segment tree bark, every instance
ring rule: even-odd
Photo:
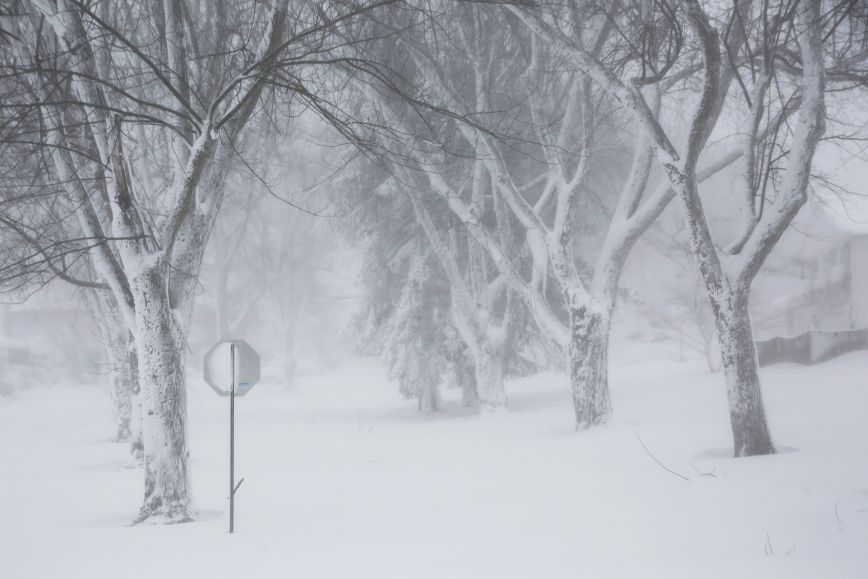
[[[610,323],[610,311],[595,311],[591,305],[583,305],[569,310],[570,340],[567,346],[571,388],[576,420],[577,431],[607,422],[612,417],[612,409],[608,385],[608,350]]]
[[[186,388],[184,368],[185,347],[170,305],[165,264],[159,261],[145,267],[132,278],[133,293],[136,304],[137,346],[140,373],[145,477],[145,494],[143,504],[136,522],[148,521],[173,523],[189,521],[191,501],[186,426]]]
[[[110,394],[112,402],[114,422],[114,433],[112,439],[117,442],[132,440],[132,418],[133,392],[137,378],[131,374],[129,351],[131,338],[125,320],[113,295],[92,290],[88,295],[88,302],[94,318],[106,360],[110,383]]]
[[[714,304],[715,320],[720,339],[722,364],[727,386],[730,417],[733,436],[735,457],[773,454],[775,450],[770,435],[764,410],[760,386],[757,356],[749,310],[749,291],[746,287],[726,291],[720,303]]]
[[[487,342],[481,343],[477,349],[477,355],[474,361],[476,393],[478,403],[482,408],[492,410],[505,407],[507,403],[503,380],[503,370],[504,366],[503,355],[503,347],[488,340]]]
[[[113,328],[111,333],[113,337],[108,347],[110,358],[111,390],[111,396],[113,404],[115,423],[114,441],[119,442],[131,440],[131,425],[133,386],[133,378],[130,371],[130,363],[126,328]]]
[[[141,392],[139,378],[139,366],[135,340],[134,336],[130,335],[127,342],[128,352],[128,363],[127,367],[130,379],[131,406],[130,423],[130,452],[134,462],[140,465],[144,464],[144,452],[141,399]]]
[[[425,380],[419,391],[418,398],[418,410],[422,412],[436,412],[440,410],[440,398],[439,387],[437,383],[431,380]]]
[[[459,379],[462,395],[462,406],[467,407],[477,407],[479,404],[479,397],[476,386],[475,372],[468,370],[460,375]]]

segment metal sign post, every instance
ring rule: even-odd
[[[229,499],[230,503],[229,522],[229,533],[234,533],[234,497],[237,490],[234,481],[234,433],[235,401],[235,345],[231,344],[230,348],[231,368],[232,381],[230,395],[230,494]]]
[[[230,397],[229,500],[229,533],[234,533],[234,497],[243,482],[244,478],[235,483],[235,396],[242,396],[249,392],[260,378],[260,360],[258,354],[243,340],[228,340],[217,343],[206,355],[204,361],[204,376],[207,383],[220,395]]]

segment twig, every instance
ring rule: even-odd
[[[717,478],[717,475],[715,474],[716,468],[716,466],[712,467],[711,471],[704,472],[697,468],[694,464],[689,465],[701,476],[712,477]]]
[[[661,462],[657,457],[653,455],[644,443],[639,435],[638,431],[634,431],[634,432],[640,444],[647,454],[662,468],[668,472],[684,480],[689,482],[691,480],[689,478],[671,469]]]
[[[842,520],[839,515],[839,510],[838,510],[840,502],[840,498],[835,502],[834,509],[834,514],[836,519],[841,527],[845,526]]]

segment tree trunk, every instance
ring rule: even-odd
[[[95,320],[100,340],[102,344],[110,381],[110,394],[112,402],[114,418],[114,434],[112,439],[117,442],[130,440],[132,431],[131,417],[132,413],[133,383],[130,377],[130,363],[128,352],[131,338],[123,317],[113,296],[104,293],[90,292],[88,296],[88,302]]]
[[[503,350],[502,346],[489,343],[480,345],[474,366],[475,372],[476,393],[479,405],[484,408],[492,410],[505,407],[507,403],[503,381]]]
[[[462,396],[462,405],[465,407],[477,407],[479,404],[479,397],[476,384],[475,367],[470,364],[464,364],[459,361],[456,365],[456,373],[458,381],[460,385]]]
[[[283,390],[293,390],[295,389],[297,370],[297,359],[293,346],[288,346],[284,351],[284,356],[283,373],[284,379]]]
[[[420,388],[418,396],[418,410],[422,412],[436,412],[440,410],[440,396],[438,384],[431,380],[425,380],[425,383]]]
[[[115,434],[113,439],[118,442],[131,440],[131,422],[133,387],[130,372],[129,345],[125,337],[128,333],[125,328],[116,328],[111,332],[114,338],[109,346],[111,383],[111,395],[113,404],[115,423]]]
[[[725,292],[723,301],[714,307],[716,324],[720,338],[721,359],[727,385],[730,415],[734,444],[734,455],[738,457],[773,454],[774,450],[767,423],[760,388],[757,356],[749,310],[749,290],[744,287]]]
[[[96,293],[89,293],[90,303],[96,320],[100,338],[104,347],[111,380],[111,394],[115,418],[115,431],[114,440],[119,441],[129,440],[130,450],[135,464],[143,464],[143,454],[140,393],[135,338],[128,328],[124,317],[121,313],[114,298]]]
[[[187,406],[184,367],[184,344],[170,305],[164,264],[158,263],[142,269],[132,280],[133,292],[136,305],[137,344],[140,377],[145,477],[145,497],[137,522],[148,521],[171,523],[189,521],[191,500],[186,429]]]
[[[133,460],[140,465],[144,463],[144,453],[142,419],[141,396],[139,377],[139,369],[138,356],[134,336],[130,335],[127,342],[128,352],[128,359],[127,370],[129,374],[131,401],[130,428],[130,450]]]
[[[571,308],[569,313],[570,333],[570,341],[568,345],[568,357],[570,369],[570,381],[576,420],[576,428],[580,430],[604,423],[609,420],[612,414],[607,372],[610,313],[595,311],[586,305],[576,308]]]

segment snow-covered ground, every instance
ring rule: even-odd
[[[177,526],[129,526],[141,495],[140,472],[125,468],[127,448],[110,442],[109,400],[103,387],[50,388],[27,391],[0,405],[0,577],[5,579],[50,578],[403,578],[734,578],[865,578],[868,572],[868,353],[858,352],[813,368],[779,365],[762,371],[771,425],[780,455],[732,460],[723,379],[692,363],[662,362],[648,346],[638,355],[621,357],[611,374],[616,423],[590,432],[574,433],[565,377],[551,374],[509,383],[510,411],[477,417],[456,406],[433,416],[420,415],[396,394],[377,361],[359,359],[329,373],[301,379],[297,391],[285,392],[275,385],[260,385],[237,403],[237,475],[246,479],[237,496],[236,535],[227,535],[227,399],[218,397],[195,376],[191,376],[190,419],[193,480],[199,521]],[[648,453],[684,478],[665,471]]]

